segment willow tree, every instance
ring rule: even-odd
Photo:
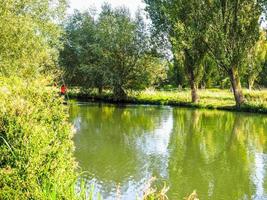
[[[104,5],[100,14],[98,24],[98,32],[99,44],[103,52],[102,57],[106,67],[106,75],[108,84],[112,87],[115,97],[119,99],[125,98],[127,90],[143,89],[149,84],[151,76],[153,73],[153,66],[157,59],[152,55],[149,41],[150,41],[145,25],[141,15],[137,14],[135,21],[131,17],[129,10],[125,8],[112,9],[109,5]]]
[[[256,43],[259,37],[259,20],[261,15],[264,11],[267,1],[263,0],[251,1],[253,0],[212,0],[211,3],[206,5],[210,11],[207,17],[211,19],[211,23],[208,27],[209,38],[206,40],[210,55],[214,58],[220,69],[227,73],[230,79],[237,107],[239,107],[245,102],[240,80],[240,74],[244,67],[243,63],[250,50]]]
[[[64,43],[64,48],[60,53],[60,60],[63,67],[65,80],[71,85],[82,86],[85,88],[98,88],[99,93],[101,94],[102,90],[105,85],[105,81],[104,77],[106,68],[103,64],[102,50],[100,45],[98,41],[98,35],[97,22],[92,12],[88,11],[83,12],[75,11],[73,15],[68,18],[64,25],[65,32]]]
[[[0,75],[11,76],[15,74],[24,77],[32,77],[35,75],[48,69],[48,66],[55,66],[57,55],[57,50],[59,46],[59,37],[61,33],[61,30],[55,22],[59,22],[63,18],[66,6],[66,0],[29,0],[25,1],[5,0],[1,0],[0,7],[0,54]]]
[[[183,64],[190,84],[192,97],[192,102],[196,103],[199,99],[197,91],[199,83],[203,74],[203,68],[201,62],[205,55],[207,51],[206,46],[203,41],[205,40],[207,27],[207,23],[206,12],[207,10],[205,5],[208,1],[190,0],[183,0],[179,1],[175,0],[144,0],[147,4],[147,10],[149,13],[154,25],[159,29],[166,32],[172,45],[172,50],[174,57],[183,57]]]

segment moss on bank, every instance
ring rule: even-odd
[[[100,101],[112,103],[121,103],[142,104],[165,105],[178,106],[200,108],[213,109],[224,110],[237,111],[259,113],[267,113],[267,90],[255,91],[244,90],[244,94],[246,99],[246,103],[240,108],[236,107],[233,95],[230,91],[226,90],[212,89],[199,91],[200,101],[195,104],[190,102],[191,98],[190,90],[174,91],[159,91],[149,90],[138,92],[129,92],[127,99],[120,99],[114,98],[113,94],[109,91],[105,91],[102,95],[98,95],[95,90],[85,90],[78,88],[73,88],[69,90],[69,94],[70,98],[75,98],[80,100],[89,101]]]

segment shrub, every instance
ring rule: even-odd
[[[54,194],[56,199],[71,199],[75,192],[71,189],[74,184],[75,176],[75,162],[73,158],[73,148],[71,129],[67,117],[67,107],[63,106],[62,101],[57,95],[57,92],[46,86],[40,79],[35,81],[27,82],[17,78],[6,78],[0,77],[0,178],[0,195],[1,199],[49,199],[46,194]]]

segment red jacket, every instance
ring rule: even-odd
[[[64,85],[62,85],[61,88],[61,94],[66,94],[67,90],[67,87]]]

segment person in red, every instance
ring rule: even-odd
[[[67,88],[65,84],[64,83],[61,87],[60,92],[61,95],[65,95],[67,91]]]

